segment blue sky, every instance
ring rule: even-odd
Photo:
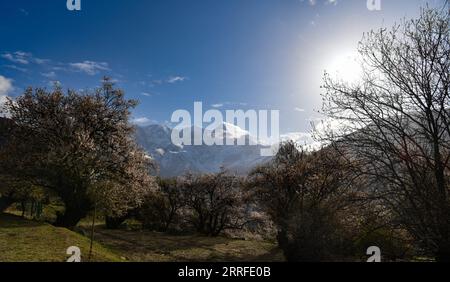
[[[382,11],[368,11],[365,0],[110,0],[81,0],[83,11],[67,11],[66,0],[5,0],[0,2],[0,97],[7,95],[13,97],[21,94],[26,86],[49,87],[57,80],[64,88],[89,89],[99,85],[101,77],[108,75],[117,81],[117,86],[125,90],[127,97],[140,100],[140,104],[134,112],[134,118],[141,122],[153,121],[163,123],[169,120],[173,111],[180,109],[192,110],[194,101],[202,101],[205,108],[234,109],[257,109],[280,110],[282,133],[308,131],[310,121],[320,116],[315,112],[321,108],[320,87],[322,74],[337,58],[355,50],[362,33],[371,29],[389,25],[405,16],[414,17],[426,1],[418,0],[381,0]],[[445,1],[430,0],[432,6]]]

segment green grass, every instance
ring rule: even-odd
[[[197,262],[216,261],[230,262],[239,261],[257,261],[264,262],[284,260],[282,253],[276,245],[269,242],[254,240],[239,240],[223,237],[183,236],[177,236],[154,232],[130,230],[108,230],[101,226],[96,226],[95,240],[92,261],[118,262],[122,261],[141,262],[168,262],[173,261],[184,262],[193,261]],[[67,260],[66,249],[71,246],[76,246],[80,248],[82,253],[82,261],[86,261],[89,250],[89,238],[64,228],[58,228],[45,223],[28,220],[12,214],[0,214],[0,262],[63,262]],[[85,225],[81,224],[78,230],[82,233],[89,234],[87,220]]]
[[[14,215],[0,214],[0,262],[63,262],[67,260],[66,249],[71,246],[76,246],[81,249],[82,261],[86,260],[89,250],[89,239],[81,235],[64,228],[57,228],[48,224],[34,221],[26,220]],[[121,261],[120,256],[96,243],[94,243],[92,261],[110,261],[112,262]]]

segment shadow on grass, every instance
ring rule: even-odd
[[[8,214],[4,213],[0,214],[0,228],[9,228],[7,229],[13,228],[34,227],[44,226],[43,225],[45,224],[40,222],[27,220],[19,216]]]
[[[117,250],[129,259],[133,261],[185,261],[204,262],[219,261],[223,262],[246,261],[282,261],[283,259],[281,252],[274,244],[261,241],[253,241],[239,240],[222,237],[206,237],[194,235],[187,235],[181,236],[145,231],[109,230],[99,228],[96,232],[96,240],[113,249]]]

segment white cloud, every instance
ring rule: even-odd
[[[171,84],[179,82],[182,82],[186,80],[187,79],[186,77],[178,76],[172,76],[168,78],[167,81],[167,82]]]
[[[176,75],[178,76],[169,76],[168,78],[158,79],[152,79],[152,80],[148,82],[144,80],[139,81],[138,84],[140,84],[142,86],[154,87],[159,85],[168,84],[173,84],[186,81],[187,79],[188,81],[188,77],[180,76]],[[153,76],[149,75],[147,76],[151,77]]]
[[[211,105],[211,107],[216,108],[221,108],[225,106],[236,107],[245,106],[249,105],[247,103],[239,102],[234,102],[226,101],[224,102],[216,103]]]
[[[5,77],[0,75],[0,106],[4,104],[6,101],[7,96],[13,89],[12,81],[9,79],[5,78]]]
[[[67,71],[67,68],[63,66],[59,65],[60,66],[53,66],[51,69],[55,71]]]
[[[325,4],[328,5],[328,4],[337,5],[338,1],[339,0],[324,0]],[[307,2],[308,2],[310,6],[315,6],[317,4],[317,0],[307,0]],[[300,2],[304,2],[306,0],[300,0]]]
[[[111,70],[109,68],[108,63],[103,62],[85,61],[83,62],[76,63],[72,63],[69,65],[77,71],[82,72],[83,72],[89,75],[94,75],[101,71],[107,71]]]
[[[21,51],[16,51],[18,52],[10,53],[5,53],[1,55],[1,57],[12,62],[26,65],[30,63],[30,58],[32,58],[32,56],[30,53],[26,53]]]
[[[295,107],[294,110],[298,112],[305,112],[305,109],[297,107]]]
[[[15,65],[4,65],[4,67],[12,69],[18,71],[22,72],[26,72],[29,71],[25,68],[19,67]]]
[[[140,94],[143,96],[150,97],[153,95],[151,93],[143,92]]]
[[[138,126],[146,126],[155,123],[154,121],[146,117],[138,117],[140,118],[135,118],[131,120],[131,124],[132,123]]]
[[[41,73],[41,75],[47,78],[54,78],[56,77],[56,73],[53,71],[46,73]]]
[[[327,3],[328,4],[337,5],[338,1],[339,0],[327,0],[326,4]]]
[[[22,8],[20,9],[19,9],[21,13],[25,15],[26,16],[30,15],[28,14],[30,13],[26,10]]]
[[[17,52],[10,53],[6,52],[1,55],[2,58],[17,64],[28,65],[32,63],[42,65],[50,62],[50,60],[38,58],[34,57],[32,53],[25,52],[21,51],[15,51]]]
[[[34,62],[37,64],[41,65],[46,64],[50,62],[50,60],[46,59],[34,58]]]
[[[68,72],[72,71],[84,73],[88,75],[94,75],[98,73],[111,70],[107,62],[99,62],[86,60],[81,62],[67,63],[53,61],[49,59],[36,58],[32,53],[21,51],[17,51],[13,52],[7,52],[0,54],[0,58],[11,62],[15,64],[5,66],[18,71],[27,72],[24,66],[30,66],[35,65],[44,70],[41,75],[47,78],[54,79],[57,75],[59,71],[63,71]],[[184,80],[186,78],[180,77],[171,77],[170,80],[173,83]]]

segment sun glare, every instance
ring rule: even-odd
[[[360,63],[358,59],[358,56],[356,52],[349,52],[345,53],[341,53],[330,59],[328,66],[326,68],[327,73],[332,77],[346,82],[352,83],[358,81],[362,75],[362,71]]]

